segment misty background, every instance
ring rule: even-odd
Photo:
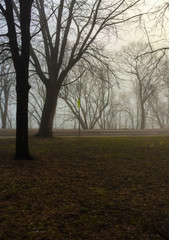
[[[68,73],[61,87],[58,97],[56,111],[53,124],[53,128],[65,129],[68,128],[78,129],[80,123],[81,129],[133,129],[156,128],[169,128],[169,73],[168,50],[169,45],[168,40],[168,16],[169,14],[167,1],[138,1],[138,4],[131,7],[124,17],[128,17],[129,20],[102,31],[92,46],[85,59],[81,58],[79,62]],[[35,2],[32,14],[32,23],[31,27],[32,35],[36,33],[31,42],[31,46],[35,51],[44,75],[49,76],[45,50],[45,38],[42,25],[47,24],[50,32],[51,40],[55,33],[54,31],[57,17],[55,13],[58,1],[44,1],[44,7],[46,16],[46,20],[42,19],[42,6],[38,5],[38,1]],[[1,63],[0,68],[0,128],[15,128],[16,124],[16,108],[15,75],[13,65],[10,59]],[[29,80],[31,87],[29,95],[29,128],[39,128],[46,95],[46,90],[44,85],[40,79],[35,60],[33,55],[31,55],[30,63]],[[65,55],[69,57],[72,45],[72,42],[76,42],[75,36],[78,28],[74,23],[83,22],[84,15],[78,16],[78,20],[71,25],[70,33],[68,36]],[[65,7],[64,17],[66,20],[67,15],[66,4]],[[81,7],[83,12],[87,11],[82,3]],[[67,64],[65,56],[62,68]],[[5,26],[1,27],[1,33],[3,33]],[[139,17],[129,19],[135,15]]]

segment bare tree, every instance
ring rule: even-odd
[[[62,88],[60,92],[59,97],[63,99],[68,106],[75,118],[79,121],[82,128],[85,129],[92,129],[97,126],[105,130],[108,114],[108,112],[112,106],[112,104],[110,108],[110,104],[113,100],[113,90],[114,78],[108,68],[104,68],[98,64],[98,66],[94,68],[90,69],[86,69],[85,73],[80,75],[82,76],[73,84],[69,85],[70,79],[67,82]],[[84,73],[79,69],[78,73],[74,73],[78,76],[80,72]],[[76,76],[72,76],[73,79],[76,79]]]
[[[30,79],[30,81],[33,86],[30,90],[29,96],[30,94],[29,103],[29,121],[31,121],[33,125],[40,126],[41,119],[41,115],[43,108],[45,100],[45,98],[46,94],[44,85],[42,83],[37,76],[38,75],[33,75]]]
[[[31,49],[32,63],[35,68],[38,75],[44,84],[46,89],[46,98],[42,114],[41,123],[38,136],[44,137],[48,137],[52,136],[52,129],[56,106],[59,93],[65,79],[73,68],[78,68],[79,60],[89,63],[103,58],[99,52],[98,41],[104,43],[104,36],[109,36],[108,30],[112,32],[115,36],[117,32],[117,26],[137,16],[141,16],[140,11],[132,12],[139,4],[142,0],[118,1],[89,0],[79,1],[74,0],[68,1],[60,0],[58,3],[54,1],[46,1],[48,4],[48,9],[44,0],[37,0],[35,1],[39,16],[40,28],[37,35],[37,39],[41,39],[36,46],[32,45]],[[41,62],[46,62],[47,72],[42,69],[39,59],[44,60]],[[104,47],[105,43],[101,45]]]
[[[135,92],[126,92],[125,89],[125,87],[119,95],[120,107],[119,105],[118,112],[120,116],[119,121],[118,119],[119,124],[119,128],[128,128],[137,129],[139,126],[139,109],[137,105],[138,103],[137,98],[134,93]]]
[[[168,42],[168,30],[167,32],[169,19],[168,14],[168,9],[169,5],[168,1],[156,1],[150,8],[146,16],[145,17],[144,21],[141,22],[141,25],[147,39],[147,41],[149,45],[149,52],[153,53],[154,52],[166,51],[169,49]]]
[[[161,89],[154,95],[154,97],[149,100],[149,104],[151,109],[151,117],[156,126],[158,126],[161,128],[165,128],[169,126],[169,64],[168,59],[169,58],[165,57],[162,62],[161,65],[163,64],[164,65],[160,68],[162,69],[161,74],[163,77],[162,81],[163,80]]]
[[[0,14],[3,19],[6,23],[7,27],[3,25],[5,27],[1,30],[8,31],[0,35],[7,40],[3,45],[4,47],[2,51],[7,53],[11,52],[13,63],[16,73],[16,82],[17,104],[17,111],[16,138],[16,142],[15,159],[33,159],[29,152],[28,139],[28,95],[30,87],[28,80],[28,72],[30,49],[30,32],[31,10],[33,0],[21,0],[13,2],[12,0],[5,0],[0,2]],[[20,21],[17,20],[14,14],[14,3],[15,3],[19,11],[19,15]]]
[[[123,54],[121,58],[119,55],[120,66],[122,77],[126,76],[126,80],[133,83],[129,83],[135,92],[138,97],[139,101],[140,115],[140,129],[144,129],[146,125],[146,110],[149,99],[154,95],[161,85],[163,77],[161,66],[161,60],[163,56],[163,52],[161,55],[157,53],[143,54],[149,52],[149,47],[147,44],[137,43],[132,43],[127,47],[123,49]]]
[[[169,121],[168,122],[169,118],[168,105],[167,100],[168,99],[164,98],[163,94],[158,93],[153,99],[153,101],[151,101],[150,99],[149,104],[151,111],[149,114],[151,116],[149,116],[152,120],[153,124],[155,127],[164,128],[168,127]]]
[[[10,91],[11,87],[14,83],[14,79],[15,75],[12,66],[12,62],[8,60],[0,65],[0,113],[2,125],[2,129],[5,129],[7,125],[7,122],[9,118],[8,113],[8,109],[10,98]]]

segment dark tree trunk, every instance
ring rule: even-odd
[[[15,159],[32,159],[32,157],[29,152],[28,135],[28,98],[30,86],[28,82],[28,75],[29,59],[27,56],[26,60],[24,55],[21,55],[18,60],[18,67],[16,70],[16,87],[17,101],[16,122],[16,144]]]
[[[27,81],[22,81],[27,78],[24,78],[24,73],[22,77],[22,75],[17,76],[17,82],[22,82],[22,84],[18,84],[16,88],[17,98],[17,104],[16,123],[17,121],[16,128],[16,144],[15,159],[32,159],[32,157],[29,152],[28,135],[28,97],[30,86],[29,86]]]
[[[51,84],[46,87],[46,98],[44,106],[42,113],[41,123],[40,126],[39,131],[36,136],[39,137],[53,137],[53,133],[52,128],[53,130],[53,124],[56,108],[58,96],[58,93],[59,91],[55,85],[54,85]]]
[[[17,6],[15,6],[15,1],[9,0],[4,0],[5,6],[0,3],[0,8],[6,20],[8,31],[9,44],[12,55],[13,62],[16,72],[16,86],[17,98],[16,129],[16,144],[15,159],[33,159],[29,153],[28,146],[28,96],[30,85],[29,87],[28,80],[29,57],[30,55],[30,32],[31,10],[33,0],[19,0]],[[15,22],[16,16],[14,16],[14,5],[18,14],[18,18],[20,25],[18,28],[21,34],[17,33],[17,30]],[[19,35],[20,37],[20,42],[18,39]]]

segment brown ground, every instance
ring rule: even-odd
[[[169,238],[169,136],[162,136],[160,137],[102,137],[84,138],[72,137],[66,138],[62,137],[58,137],[54,139],[30,139],[30,149],[35,158],[33,161],[16,161],[12,160],[14,152],[14,139],[0,139],[0,240],[21,240],[25,239],[32,240],[99,240],[103,239],[108,240],[157,240],[164,239],[157,233],[159,232]]]

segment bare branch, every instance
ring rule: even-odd
[[[66,86],[67,86],[76,82],[82,77],[86,70],[85,70],[79,75],[81,76],[78,76],[75,80],[61,85],[61,87]]]
[[[2,62],[1,60],[0,65],[7,61],[7,60],[12,59],[12,57],[9,57],[5,58]]]

